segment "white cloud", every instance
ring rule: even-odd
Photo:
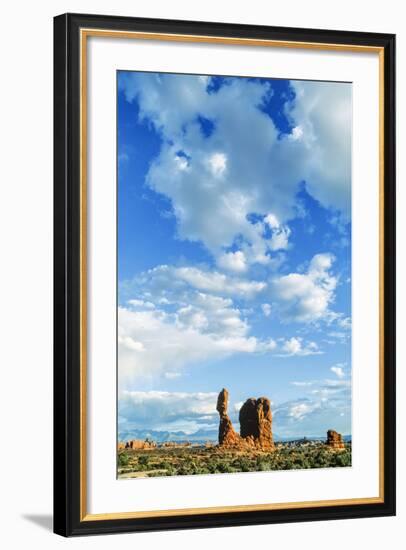
[[[351,158],[352,136],[352,87],[341,83],[304,81],[290,81],[297,98],[287,107],[288,114],[296,124],[296,128],[292,132],[295,137],[295,142],[300,141],[309,152],[306,159],[306,186],[309,193],[326,207],[332,207],[341,212],[344,220],[350,219],[351,201]]]
[[[279,221],[275,215],[270,213],[264,218],[264,222],[269,228],[272,232],[272,235],[269,241],[269,248],[273,251],[287,249],[289,244],[288,242],[291,232],[290,228],[286,225],[281,225]]]
[[[118,313],[119,357],[119,371],[120,387],[131,388],[139,377],[153,377],[174,371],[179,372],[185,367],[189,367],[196,363],[221,359],[233,354],[258,353],[268,353],[276,349],[276,342],[271,338],[262,340],[250,335],[250,326],[245,316],[248,311],[235,306],[232,298],[217,294],[232,295],[244,300],[252,298],[265,287],[265,283],[225,275],[218,272],[211,272],[196,268],[186,267],[159,266],[141,274],[131,282],[124,285],[119,292],[135,295],[136,299],[128,300],[132,308],[120,307]],[[133,342],[140,342],[135,345],[125,345]],[[146,303],[154,306],[141,306]]]
[[[301,341],[297,338],[293,337],[291,339],[286,341],[283,346],[283,350],[287,352],[288,354],[292,355],[296,355],[301,351],[302,347]]]
[[[269,317],[271,314],[272,309],[270,304],[266,303],[265,303],[261,305],[261,308],[265,317]]]
[[[241,273],[247,271],[248,266],[244,252],[239,250],[235,252],[227,252],[219,256],[217,263],[219,267],[228,271],[241,272]]]
[[[330,269],[335,259],[333,255],[329,254],[316,254],[311,261],[307,273],[291,273],[287,275],[276,278],[272,281],[272,288],[275,298],[279,303],[279,311],[283,320],[287,321],[306,322],[312,322],[328,317],[329,313],[329,307],[334,299],[334,291],[337,285],[337,278],[331,274]]]
[[[275,214],[270,213],[266,216],[265,216],[264,220],[268,225],[271,229],[277,229],[281,226],[280,225],[279,221],[275,215]]]
[[[304,133],[302,128],[299,126],[297,126],[293,128],[291,134],[289,135],[289,139],[294,140],[292,141],[300,140],[303,136]]]
[[[124,349],[139,352],[141,352],[145,350],[143,343],[135,340],[132,337],[128,336],[120,336],[119,334],[118,339],[118,345]]]
[[[269,342],[261,342],[256,338],[248,335],[249,327],[241,317],[238,309],[231,307],[231,301],[199,293],[194,299],[193,305],[181,307],[171,314],[159,309],[144,311],[134,311],[124,308],[118,308],[118,337],[119,383],[120,388],[131,388],[139,377],[153,378],[160,374],[174,370],[178,372],[184,367],[240,353],[257,353],[270,350]]]
[[[277,349],[278,345],[276,341],[273,339],[271,338],[261,343],[260,348],[263,351],[273,351]]]
[[[133,428],[144,429],[169,430],[171,431],[182,430],[188,433],[194,433],[197,429],[217,426],[218,414],[216,410],[217,392],[197,392],[193,393],[181,392],[153,391],[122,391],[119,396],[119,413],[122,425]]]
[[[270,240],[269,245],[270,250],[274,251],[287,249],[289,242],[289,238],[291,231],[287,226],[282,226],[272,232],[272,236]]]
[[[238,241],[246,263],[268,264],[272,251],[287,249],[290,231],[286,223],[298,215],[297,194],[300,182],[305,180],[308,191],[325,206],[338,210],[344,218],[349,216],[350,206],[351,126],[351,85],[342,83],[290,82],[297,96],[285,108],[293,126],[292,134],[280,136],[270,116],[259,108],[272,93],[269,83],[244,79],[230,79],[217,92],[209,92],[210,79],[191,76],[147,73],[129,73],[119,80],[128,101],[138,100],[141,119],[150,122],[163,138],[160,153],[150,166],[146,181],[147,186],[170,199],[176,219],[179,238],[202,242],[214,256],[224,262],[224,253]],[[260,216],[274,216],[278,223],[270,237],[265,234],[265,222],[252,222],[249,217],[252,212]],[[199,122],[199,116],[212,122],[214,130],[207,136]]]
[[[278,349],[280,350],[278,355],[282,357],[300,356],[317,355],[323,353],[315,342],[312,341],[308,342],[304,342],[302,337],[292,337],[289,339],[282,339],[282,343]]]
[[[324,401],[329,401],[334,402],[338,400],[344,400],[349,404],[351,400],[350,390],[351,392],[351,384],[350,380],[338,379],[333,380],[327,379],[317,388],[312,390],[311,393],[318,398],[322,399]]]
[[[289,409],[288,416],[293,418],[293,419],[301,421],[302,420],[311,413],[320,408],[320,403],[309,403],[303,402],[301,403],[293,404]]]
[[[249,299],[263,291],[266,287],[266,283],[262,281],[255,281],[240,277],[233,277],[217,271],[209,271],[190,266],[184,267],[176,267],[165,265],[161,265],[141,274],[134,283],[145,289],[147,285],[154,295],[158,292],[166,291],[170,292],[175,291],[179,292],[185,289],[190,288],[207,293],[225,295],[240,297]]]
[[[279,342],[272,338],[262,339],[250,335],[251,327],[240,309],[235,306],[231,298],[226,298],[202,292],[192,288],[175,288],[163,304],[161,294],[154,295],[147,284],[144,288],[150,299],[157,304],[155,308],[133,309],[118,307],[118,333],[119,387],[124,388],[133,388],[140,377],[152,379],[157,376],[172,377],[172,372],[181,373],[183,368],[208,361],[220,360],[231,355],[240,354],[263,354],[272,353],[284,356],[302,356],[321,353],[315,342],[306,342],[299,338],[286,339]]]
[[[213,153],[209,158],[209,163],[211,171],[213,175],[213,176],[218,177],[222,175],[225,171],[227,166],[227,157],[225,154],[221,153]]]
[[[344,317],[346,318],[342,318],[337,321],[338,325],[343,329],[348,330],[350,330],[352,325],[351,318],[349,317]]]
[[[223,294],[238,295],[250,297],[262,291],[266,287],[266,283],[242,279],[232,278],[222,273],[214,271],[203,271],[194,267],[181,267],[179,268],[174,268],[174,273],[176,277],[199,290]]]
[[[283,403],[276,404],[273,411],[273,425],[274,433],[293,437],[314,436],[325,437],[328,429],[335,429],[343,434],[351,434],[351,382],[346,380],[328,380],[296,381],[290,383],[295,386],[303,389],[304,395]]]
[[[177,324],[183,328],[191,328],[202,331],[220,335],[224,335],[238,337],[244,337],[248,332],[249,328],[247,322],[241,318],[240,309],[232,307],[232,302],[231,300],[200,293],[193,294],[192,303],[177,310]]]
[[[336,365],[331,367],[330,370],[340,379],[345,377],[345,375],[342,364],[338,364]]]

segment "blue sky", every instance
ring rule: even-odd
[[[139,429],[191,433],[217,430],[216,396],[224,386],[230,391],[230,415],[238,428],[238,408],[244,399],[265,395],[271,399],[275,434],[281,437],[322,435],[331,427],[345,434],[351,434],[351,85],[347,83],[309,82],[252,78],[125,72],[118,72],[118,371],[119,437],[130,437]]]

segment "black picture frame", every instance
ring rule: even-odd
[[[232,24],[73,14],[64,14],[54,18],[54,532],[64,536],[242,525],[386,516],[395,515],[395,214],[395,35],[388,34],[288,28]],[[384,94],[383,159],[383,188],[384,194],[383,215],[383,342],[383,426],[384,430],[383,453],[383,497],[382,502],[283,509],[189,514],[172,516],[90,520],[81,514],[81,372],[80,307],[81,293],[80,270],[80,172],[81,168],[80,133],[80,32],[82,28],[120,31],[241,38],[256,40],[274,40],[301,43],[349,45],[381,48],[384,62],[383,87]]]

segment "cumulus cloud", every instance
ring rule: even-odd
[[[264,281],[256,281],[241,277],[229,276],[222,272],[206,270],[191,266],[179,267],[164,265],[160,265],[141,274],[132,282],[132,288],[144,288],[148,287],[152,294],[154,295],[167,291],[168,296],[172,291],[178,295],[183,290],[190,288],[207,293],[245,298],[250,299],[264,290],[267,286]]]
[[[315,342],[311,341],[305,343],[302,337],[292,337],[289,339],[282,339],[278,349],[280,350],[277,356],[286,357],[297,356],[318,355],[323,353]]]
[[[273,426],[275,433],[282,433],[286,436],[296,437],[311,436],[325,437],[328,429],[335,429],[344,434],[351,434],[351,382],[347,380],[326,380],[294,381],[290,384],[303,389],[304,395],[298,398],[275,405],[273,412],[274,422]]]
[[[330,401],[334,402],[342,399],[345,397],[346,402],[350,404],[351,381],[344,379],[326,380],[319,387],[312,390],[311,393],[316,396],[322,399],[322,401]]]
[[[174,269],[174,274],[181,280],[188,283],[195,288],[200,290],[218,293],[247,296],[249,297],[261,291],[266,287],[266,283],[241,279],[231,278],[222,273],[214,271],[206,272],[194,267],[183,267]]]
[[[136,340],[130,336],[124,336],[118,335],[118,339],[117,339],[119,347],[120,347],[126,350],[132,351],[141,352],[145,350],[143,343]]]
[[[337,285],[338,279],[331,273],[330,269],[335,259],[333,255],[328,253],[324,254],[318,254],[313,257],[306,273],[292,273],[276,278],[272,282],[272,288],[273,294],[278,303],[278,308],[283,320],[288,321],[305,322],[305,323],[327,318],[330,312],[329,307],[334,299],[334,292]]]
[[[330,368],[331,372],[332,372],[340,379],[345,377],[345,373],[344,370],[345,364],[340,363],[335,365]]]
[[[229,271],[242,272],[246,272],[248,267],[245,255],[241,250],[234,252],[227,252],[219,256],[217,262],[219,267]]]
[[[325,207],[332,207],[339,211],[343,221],[349,221],[351,213],[351,158],[352,136],[352,86],[339,83],[324,83],[308,81],[291,81],[291,85],[295,92],[296,96],[295,100],[287,105],[287,111],[292,120],[297,124],[298,129],[293,131],[310,153],[306,160],[306,186],[309,193]]]
[[[295,403],[291,405],[287,412],[288,417],[292,418],[296,420],[302,420],[311,413],[320,408],[320,404],[312,402],[298,402],[300,403]]]
[[[258,339],[246,334],[248,329],[243,320],[241,320],[237,311],[228,310],[225,306],[222,311],[197,310],[188,316],[183,312],[170,314],[162,310],[131,311],[125,308],[118,308],[118,337],[119,383],[120,387],[131,387],[140,376],[149,378],[172,369],[178,370],[184,367],[213,359],[219,359],[235,353],[252,353],[258,350]]]
[[[264,219],[265,223],[271,231],[271,237],[269,241],[269,247],[271,251],[282,250],[287,249],[289,244],[289,237],[291,233],[290,228],[286,225],[281,225],[277,218],[274,214],[268,214]]]
[[[217,420],[218,414],[216,410],[217,392],[196,392],[192,393],[182,392],[152,391],[122,391],[119,396],[119,413],[122,424],[129,428],[137,428],[174,431],[181,430],[191,434],[200,428],[210,428],[217,427]]]
[[[261,339],[250,335],[250,327],[246,320],[242,318],[240,310],[232,306],[232,301],[200,293],[187,306],[175,308],[171,313],[160,309],[136,311],[121,307],[118,310],[118,335],[119,385],[121,389],[134,387],[140,378],[152,378],[161,375],[168,379],[178,377],[183,368],[224,358],[236,354],[260,354],[273,353],[284,357],[312,355],[322,353],[314,342],[305,342],[301,339],[292,338],[278,342],[273,338]]]
[[[293,129],[291,134],[280,136],[272,119],[261,107],[273,93],[270,84],[262,80],[230,79],[216,91],[210,90],[210,79],[193,76],[146,73],[126,73],[119,81],[128,101],[138,101],[140,119],[149,122],[161,136],[162,142],[158,157],[152,162],[146,180],[147,186],[170,199],[176,219],[178,235],[182,239],[202,242],[224,268],[243,272],[245,264],[267,264],[273,251],[287,249],[290,232],[287,223],[298,215],[297,193],[301,182],[305,180],[308,192],[323,205],[337,211],[344,218],[350,214],[351,122],[351,85],[339,83],[290,82],[296,96],[286,106],[286,114],[291,120]],[[234,245],[245,257],[225,256]],[[208,121],[212,128],[211,133],[206,131],[202,120]],[[250,214],[257,214],[254,222]]]
[[[338,324],[341,328],[346,330],[350,330],[352,325],[351,318],[349,317],[344,317],[339,319],[338,320]]]

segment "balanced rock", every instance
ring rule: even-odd
[[[269,399],[263,397],[256,399],[251,398],[246,401],[241,408],[239,414],[240,430],[240,434],[235,432],[232,422],[227,413],[229,392],[224,388],[219,394],[217,402],[217,410],[220,416],[219,433],[219,446],[227,448],[236,448],[241,450],[248,449],[253,449],[271,451],[275,448],[273,441],[272,430],[272,417]]]
[[[219,445],[223,447],[237,447],[242,446],[241,438],[235,431],[227,412],[228,408],[228,398],[229,394],[227,390],[223,388],[218,397],[216,410],[219,412],[220,417],[219,432]]]
[[[252,445],[263,450],[272,450],[275,448],[273,440],[272,429],[272,416],[270,404],[270,400],[264,396],[257,399],[251,398],[247,400],[242,406],[239,413],[240,431],[241,437],[252,442]]]
[[[326,441],[327,446],[331,449],[345,449],[345,445],[341,434],[331,429],[327,431],[327,443]]]

